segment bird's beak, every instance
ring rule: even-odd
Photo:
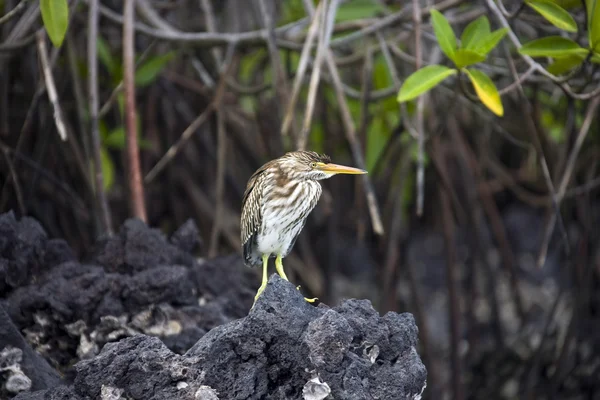
[[[317,163],[317,169],[326,172],[334,174],[365,174],[368,172],[361,169],[330,163],[324,164],[326,163]]]

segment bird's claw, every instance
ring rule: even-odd
[[[313,298],[305,298],[307,297],[304,298],[306,302],[312,303],[314,302],[319,299],[317,297]],[[300,291],[301,285],[299,285],[295,288]]]

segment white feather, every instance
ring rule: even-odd
[[[258,250],[261,254],[280,255],[284,258],[291,250],[291,246],[294,239],[300,232],[304,226],[303,221],[313,209],[317,202],[299,200],[299,206],[290,209],[289,207],[277,208],[272,206],[278,205],[275,200],[266,207],[263,206],[262,212],[263,218],[256,240]],[[300,195],[309,199],[320,197],[322,190],[320,183],[313,181],[304,181],[299,183],[292,193],[289,198],[280,200],[288,204]]]

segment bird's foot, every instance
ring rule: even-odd
[[[264,281],[259,288],[255,296],[253,307],[259,297],[265,289],[266,288],[266,284]]]
[[[315,297],[316,298],[306,298],[305,296],[304,300],[310,303],[316,302],[315,301],[319,299]],[[300,290],[301,285],[299,285],[295,288],[298,290]]]

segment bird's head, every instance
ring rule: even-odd
[[[314,180],[320,180],[327,179],[337,174],[366,174],[367,171],[360,169],[331,163],[331,160],[329,156],[311,151],[295,151],[287,153],[280,158],[281,163],[281,167],[288,175],[297,179]]]

